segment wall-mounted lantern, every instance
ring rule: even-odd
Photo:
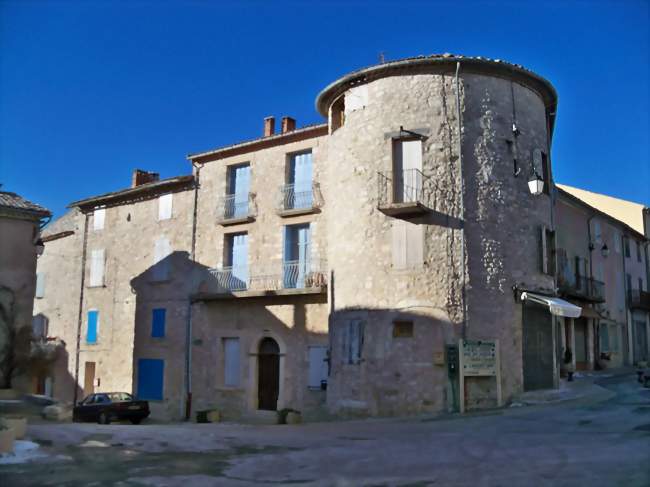
[[[44,244],[41,238],[40,238],[34,243],[37,256],[41,256],[43,254],[44,250]]]
[[[601,253],[604,258],[607,258],[610,252],[608,247],[606,243],[604,243],[601,249]]]
[[[529,189],[531,193],[536,196],[541,195],[544,189],[544,181],[540,175],[535,171],[531,177],[528,182]]]

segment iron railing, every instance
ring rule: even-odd
[[[323,287],[327,285],[327,275],[325,262],[316,259],[310,259],[303,261],[284,261],[275,265],[256,267],[241,266],[237,267],[225,267],[218,269],[210,269],[213,284],[216,284],[216,293],[226,293],[238,291],[254,290],[261,291],[272,291],[284,289],[303,289]]]
[[[408,169],[402,171],[394,172],[378,173],[378,207],[384,207],[396,204],[402,204],[406,203],[417,204],[421,204],[429,208],[435,208],[435,194],[434,181],[431,177],[425,176],[419,169]]]
[[[256,205],[254,200],[254,196],[251,192],[245,195],[231,194],[225,196],[220,199],[217,208],[218,221],[225,221],[237,219],[250,218],[256,216]]]
[[[650,292],[640,290],[636,289],[629,289],[628,292],[628,300],[630,308],[635,308],[647,310],[650,310]]]
[[[560,272],[558,276],[558,286],[561,293],[568,296],[586,299],[595,302],[601,302],[605,301],[605,286],[604,282],[591,278],[579,275],[571,274],[564,272]]]
[[[321,198],[319,184],[314,182],[310,186],[304,185],[297,185],[293,183],[281,185],[280,194],[279,210],[282,212],[296,210],[308,210],[318,208],[321,206],[322,199]]]

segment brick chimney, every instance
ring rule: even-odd
[[[135,169],[132,174],[132,180],[131,187],[134,188],[141,185],[152,182],[160,180],[159,173],[145,171],[140,169]]]
[[[286,116],[282,118],[282,134],[284,134],[295,130],[296,126],[296,120],[290,117]]]
[[[268,137],[274,135],[275,131],[275,119],[272,115],[268,117],[264,118],[264,130],[263,135],[264,137]]]

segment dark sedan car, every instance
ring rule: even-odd
[[[138,424],[144,419],[148,417],[150,413],[148,402],[134,399],[130,394],[121,392],[114,392],[110,393],[98,393],[89,395],[73,408],[73,421],[77,422],[90,421],[95,421],[101,424],[108,424],[112,421],[128,420],[134,424]]]

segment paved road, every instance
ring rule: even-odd
[[[417,418],[310,424],[295,426],[200,425],[194,424],[136,426],[79,424],[47,424],[30,426],[29,433],[49,457],[27,464],[0,467],[0,485],[65,485],[246,486],[250,485],[421,486],[614,486],[629,487],[650,485],[650,389],[642,389],[632,375],[600,379],[598,384],[608,391],[580,400],[549,405],[502,410],[460,418],[437,419]]]

